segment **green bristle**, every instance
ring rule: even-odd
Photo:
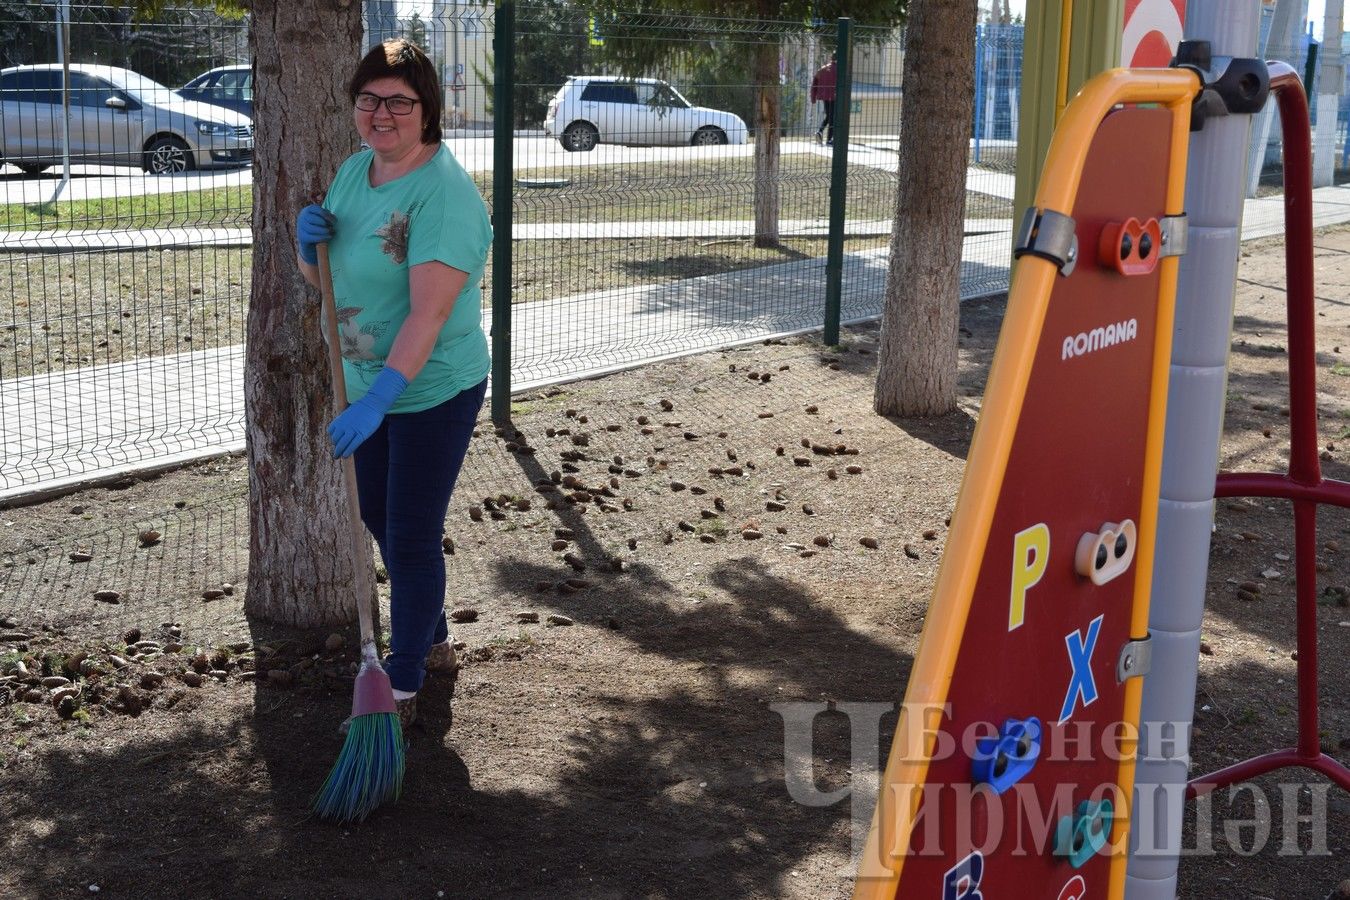
[[[313,810],[319,817],[340,822],[363,821],[379,804],[399,799],[405,770],[404,743],[398,715],[394,713],[379,713],[353,717],[342,750],[327,779],[313,801]]]

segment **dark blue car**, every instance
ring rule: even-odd
[[[184,98],[207,103],[235,110],[251,118],[253,114],[253,77],[251,65],[232,65],[212,69],[194,78],[175,92]]]

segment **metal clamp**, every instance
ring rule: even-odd
[[[1015,259],[1025,255],[1032,255],[1052,262],[1058,267],[1060,276],[1068,276],[1074,270],[1078,256],[1078,245],[1075,222],[1070,216],[1050,210],[1043,210],[1033,207],[1027,210],[1019,227],[1013,253]]]
[[[1213,57],[1209,41],[1181,41],[1178,46],[1172,66],[1193,71],[1201,81],[1202,89],[1193,100],[1191,131],[1201,130],[1207,118],[1233,114],[1250,114],[1259,111],[1265,104],[1269,94],[1269,72],[1265,60],[1255,58]]]
[[[1144,638],[1130,641],[1123,646],[1119,655],[1116,670],[1117,683],[1122,683],[1131,678],[1141,677],[1147,675],[1151,669],[1151,659],[1152,653],[1151,635]]]
[[[1184,255],[1188,248],[1188,216],[1184,213],[1174,216],[1162,217],[1158,220],[1161,232],[1161,244],[1160,257],[1177,256]]]

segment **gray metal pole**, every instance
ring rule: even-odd
[[[61,0],[57,7],[58,18],[57,30],[58,55],[62,61],[63,71],[62,99],[63,105],[63,117],[62,140],[63,154],[62,177],[56,186],[49,202],[55,202],[69,183],[71,174],[70,167],[70,62],[69,31],[70,13],[69,0]]]
[[[1277,59],[1296,65],[1296,43],[1300,35],[1300,25],[1307,0],[1277,0],[1271,26],[1265,47],[1259,53],[1266,59]],[[1257,116],[1250,147],[1247,178],[1245,189],[1247,197],[1255,197],[1261,172],[1265,163],[1274,116],[1278,115],[1275,103],[1269,103]]]
[[[1252,116],[1211,117],[1190,140],[1186,201],[1189,224],[1188,251],[1180,261],[1150,615],[1152,668],[1143,686],[1140,736],[1126,893],[1127,900],[1175,900],[1183,811],[1189,768],[1189,751],[1220,439],[1222,426],[1248,147]],[[1250,57],[1255,54],[1260,13],[1260,0],[1189,0],[1185,38],[1211,41],[1213,57]]]

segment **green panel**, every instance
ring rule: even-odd
[[[1024,210],[1032,204],[1039,176],[1054,128],[1059,62],[1061,24],[1064,4],[1059,0],[1028,0],[1024,41],[1022,91],[1019,114],[1014,221],[1019,221]],[[1119,64],[1121,37],[1123,25],[1123,0],[1076,0],[1072,5],[1071,35],[1067,98],[1071,99],[1083,83],[1095,75]]]

